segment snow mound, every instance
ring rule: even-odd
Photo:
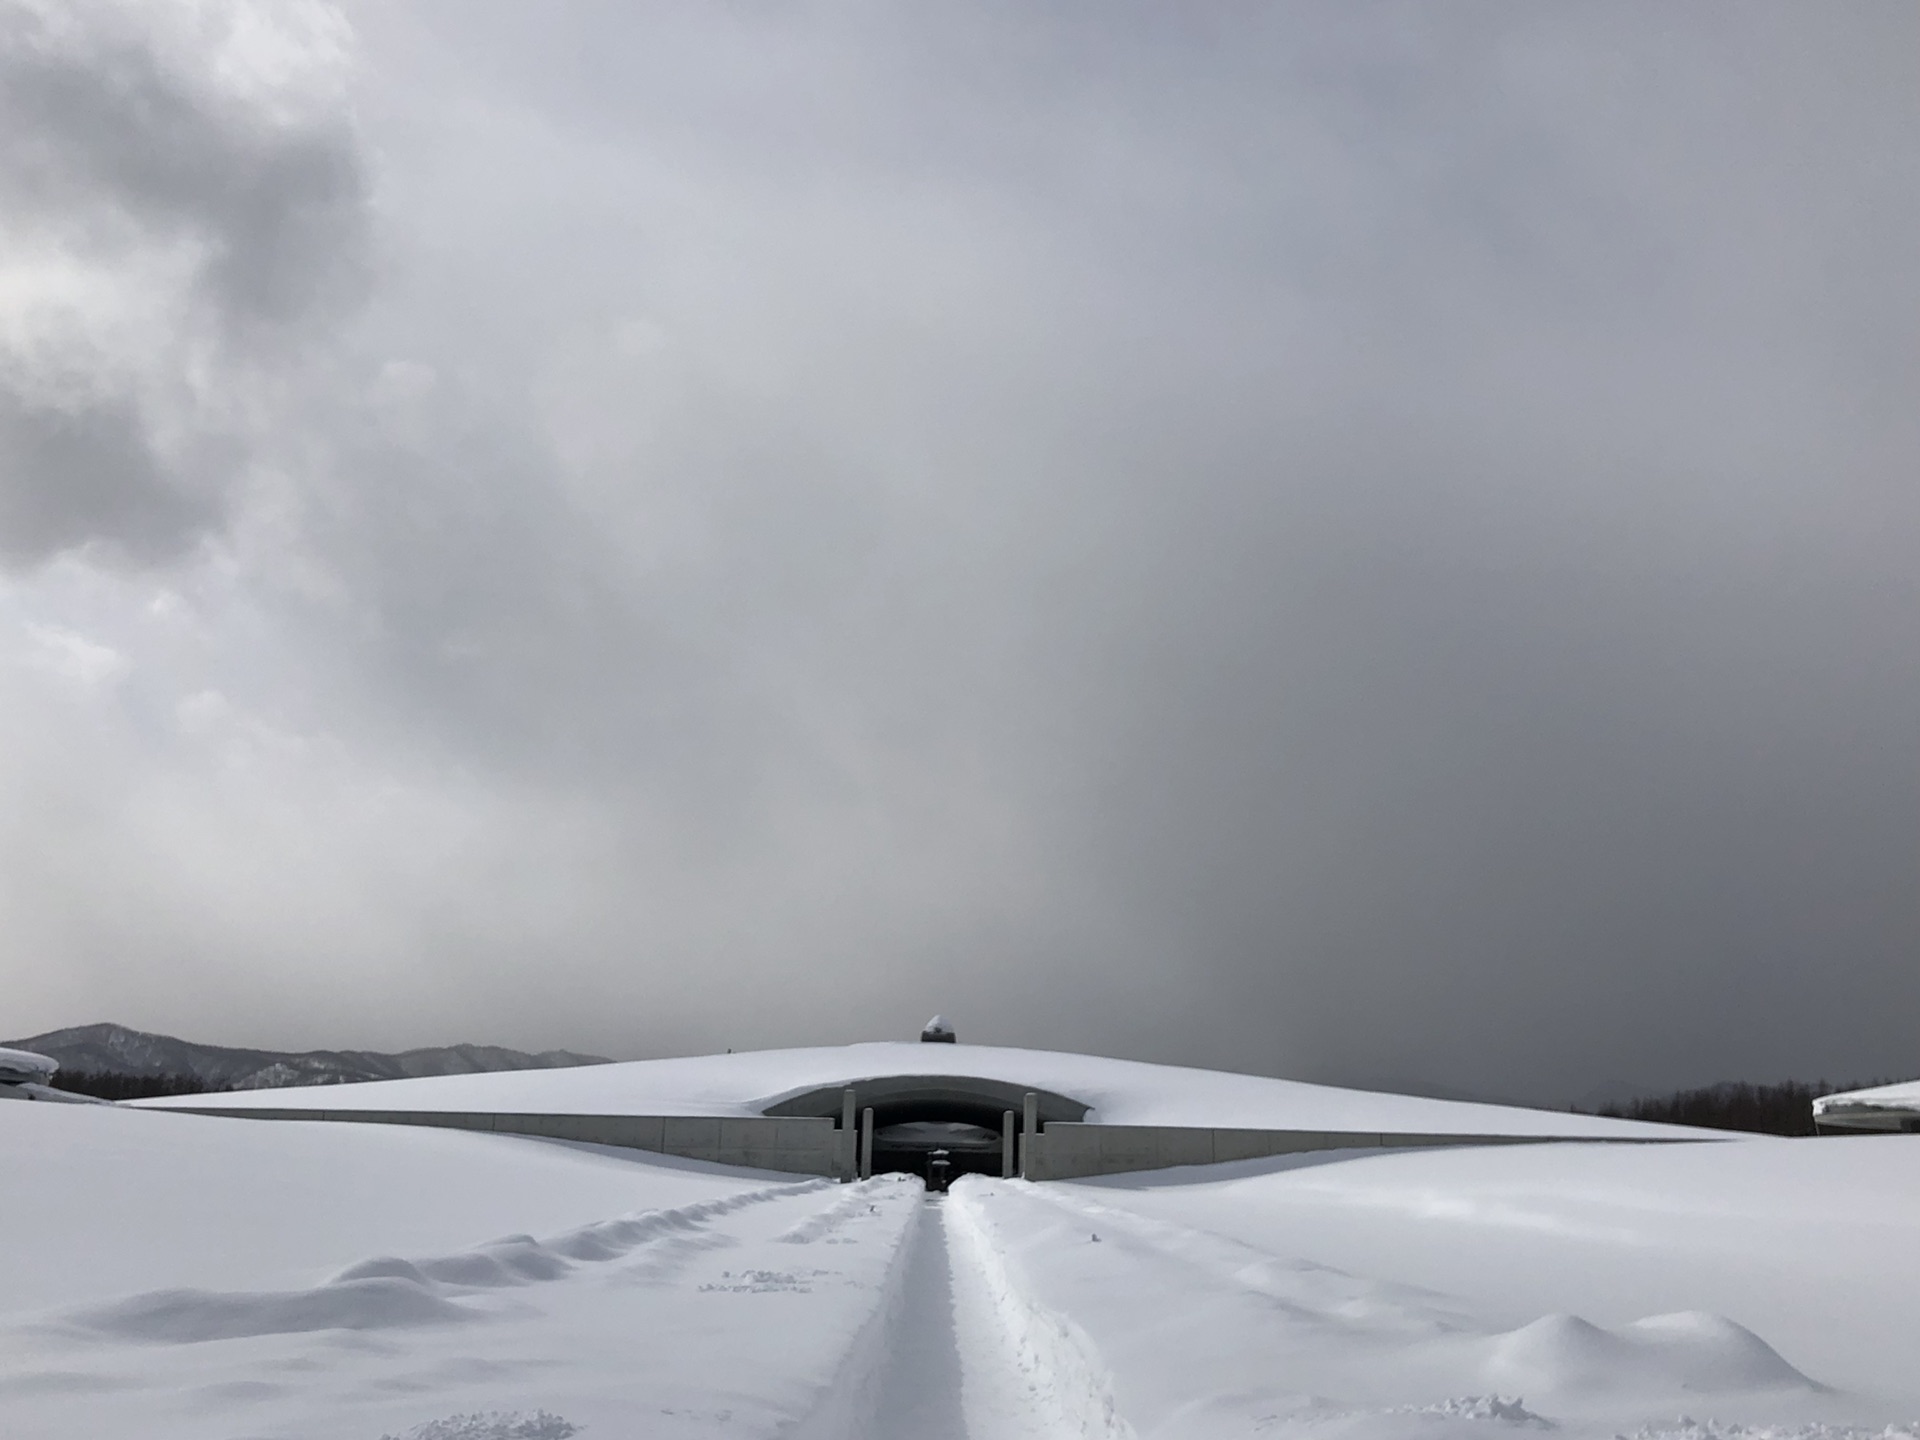
[[[478,1293],[563,1279],[580,1264],[618,1259],[650,1240],[696,1230],[717,1218],[751,1205],[828,1188],[829,1182],[818,1180],[766,1187],[674,1209],[647,1212],[582,1227],[544,1242],[527,1235],[509,1236],[463,1252],[416,1260],[384,1255],[353,1264],[320,1285],[302,1291],[228,1292],[192,1289],[159,1290],[71,1313],[68,1323],[106,1336],[157,1343],[180,1344],[337,1329],[365,1331],[463,1323],[487,1318],[490,1312],[471,1302]]]
[[[835,1236],[857,1216],[871,1212],[874,1207],[869,1192],[864,1188],[850,1191],[825,1208],[788,1229],[775,1237],[776,1243],[799,1245],[818,1243],[835,1244]],[[897,1176],[882,1183],[915,1183],[909,1176]]]
[[[1444,1418],[1497,1422],[1524,1428],[1543,1429],[1555,1428],[1551,1421],[1526,1409],[1522,1399],[1518,1396],[1510,1400],[1496,1394],[1454,1397],[1423,1405],[1399,1406],[1386,1413],[1428,1415]]]
[[[497,1412],[458,1414],[410,1428],[402,1435],[384,1434],[381,1440],[565,1440],[579,1433],[579,1428],[558,1415],[543,1410],[530,1414]]]
[[[574,1268],[567,1259],[527,1235],[509,1237],[463,1253],[424,1262],[419,1268],[426,1277],[444,1284],[474,1288],[495,1288],[556,1280]]]
[[[985,1236],[981,1265],[996,1272],[1011,1333],[1026,1335],[1038,1372],[1080,1380],[1076,1398],[1097,1400],[1142,1437],[1199,1440],[1272,1432],[1323,1440],[1474,1440],[1496,1430],[1543,1429],[1630,1403],[1636,1421],[1692,1394],[1799,1399],[1824,1392],[1751,1331],[1716,1313],[1664,1314],[1608,1329],[1572,1313],[1550,1313],[1512,1331],[1476,1317],[1465,1299],[1356,1274],[1298,1255],[1266,1252],[1209,1229],[1095,1200],[1080,1186],[1049,1187],[969,1176],[957,1183],[947,1202],[959,1236]]]
[[[1549,1393],[1577,1393],[1636,1386],[1718,1393],[1795,1388],[1816,1391],[1821,1388],[1793,1367],[1759,1336],[1725,1317],[1703,1312],[1685,1312],[1646,1318],[1615,1329],[1605,1329],[1573,1314],[1552,1314],[1490,1340],[1483,1372],[1493,1383]]]
[[[474,1318],[470,1311],[434,1293],[426,1284],[397,1275],[334,1282],[305,1291],[245,1293],[183,1289],[152,1292],[78,1313],[75,1323],[104,1335],[133,1340],[180,1344],[332,1329],[369,1330],[452,1323]]]
[[[1430,1402],[1371,1408],[1346,1406],[1314,1394],[1281,1395],[1254,1391],[1207,1396],[1185,1405],[1152,1431],[1153,1436],[1238,1436],[1248,1433],[1293,1437],[1297,1440],[1480,1440],[1512,1430],[1550,1431],[1558,1428],[1554,1422],[1527,1409],[1522,1399],[1491,1395],[1463,1395]]]
[[[1614,1440],[1920,1440],[1920,1420],[1877,1428],[1822,1424],[1770,1426],[1721,1422],[1711,1419],[1702,1422],[1683,1415],[1669,1425],[1643,1426],[1629,1435],[1617,1435]]]

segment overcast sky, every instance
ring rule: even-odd
[[[221,1043],[388,1048],[463,1040],[640,1055],[911,1036],[938,1009],[963,1037],[1338,1081],[1410,1082],[1558,1102],[1618,1084],[1920,1073],[1920,92],[1913,4],[659,4],[0,3],[0,1034],[108,1019]]]

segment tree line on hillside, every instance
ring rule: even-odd
[[[113,1101],[231,1091],[232,1085],[211,1083],[191,1074],[136,1075],[106,1071],[68,1071],[63,1069],[55,1074],[49,1082],[53,1088]]]
[[[1812,1102],[1818,1096],[1892,1082],[1877,1079],[1842,1083],[1788,1081],[1772,1084],[1729,1082],[1652,1097],[1602,1105],[1595,1113],[1607,1117],[1789,1136],[1815,1135]]]

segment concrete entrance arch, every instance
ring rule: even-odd
[[[1080,1123],[1092,1108],[1086,1103],[1056,1092],[1005,1081],[951,1075],[898,1075],[849,1081],[782,1096],[761,1108],[767,1118],[828,1118],[844,1124],[849,1112],[860,1118],[863,1173],[900,1172],[929,1175],[928,1161],[935,1149],[945,1153],[952,1174],[1018,1172],[1025,1158],[1015,1147],[1031,1096],[1036,1132],[1050,1122]]]

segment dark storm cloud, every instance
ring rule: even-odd
[[[0,534],[0,558],[16,563],[28,562],[93,541],[105,541],[143,559],[168,552],[185,536],[198,532],[217,520],[217,507],[172,482],[159,466],[132,402],[120,399],[77,411],[25,403],[19,396],[0,391]]]
[[[1915,372],[1902,256],[1915,230],[1911,108],[1881,59],[1897,36],[1794,19],[1472,10],[1457,20],[1401,7],[1305,11],[1234,26],[1088,25],[1007,12],[856,26],[823,16],[638,23],[589,7],[531,30],[492,10],[469,30],[461,62],[603,162],[555,153],[598,223],[472,211],[490,246],[567,260],[537,293],[559,328],[597,309],[652,308],[711,344],[739,312],[778,317],[731,337],[743,350],[773,346],[774,391],[701,378],[616,481],[624,518],[692,508],[703,537],[695,563],[626,569],[609,533],[539,502],[542,525],[490,529],[543,489],[539,463],[426,513],[482,523],[499,546],[382,525],[383,544],[435,559],[369,571],[398,578],[395,637],[451,639],[395,668],[470,741],[672,812],[756,853],[790,806],[819,818],[846,792],[925,846],[938,822],[846,759],[952,777],[1006,804],[1056,904],[994,879],[985,836],[966,836],[950,880],[963,906],[883,939],[867,925],[890,881],[882,872],[820,923],[850,955],[823,967],[858,1016],[958,989],[1019,1038],[1346,1076],[1422,1074],[1546,1094],[1577,1076],[1838,1065],[1897,1046],[1833,993],[1908,992],[1914,918],[1894,882],[1916,842],[1903,724],[1920,695],[1898,619],[1912,607],[1911,427],[1892,398]],[[541,328],[515,298],[501,325]]]
[[[221,84],[205,54],[218,35],[191,34],[187,55],[162,52],[167,26],[192,23],[187,12],[133,12],[93,4],[51,9],[12,4],[0,10],[0,205],[7,214],[9,251],[135,277],[134,314],[116,318],[120,331],[141,329],[139,309],[176,282],[161,259],[186,247],[193,255],[188,306],[169,318],[181,333],[150,338],[170,361],[145,387],[129,383],[127,357],[110,353],[118,337],[41,335],[0,374],[4,553],[19,562],[98,540],[147,560],[175,552],[222,519],[235,446],[177,445],[157,409],[178,406],[182,372],[213,367],[203,379],[218,389],[242,390],[250,381],[230,364],[273,368],[276,353],[300,344],[317,313],[352,300],[364,277],[367,182],[356,136],[337,111],[314,120],[285,117]],[[195,358],[184,343],[197,337],[208,347]]]
[[[83,248],[146,244],[178,235],[202,247],[200,275],[206,294],[230,321],[288,322],[351,294],[363,261],[368,183],[357,137],[340,114],[290,121],[218,89],[207,75],[186,73],[158,52],[155,35],[104,7],[80,6],[57,18],[19,6],[0,17],[0,176],[11,221],[46,224],[62,242]]]
[[[332,981],[348,946],[287,938],[281,959],[234,964],[227,1038],[255,1039],[289,987],[374,1035],[299,1034],[303,1044],[485,1038],[624,1053],[902,1034],[936,1008],[988,1038],[1336,1079],[1401,1078],[1553,1099],[1611,1080],[1910,1069],[1920,816],[1916,436],[1920,116],[1902,69],[1913,17],[1900,10],[1320,6],[1201,21],[1146,6],[1083,17],[1019,7],[736,10],[462,4],[358,11],[377,75],[361,121],[382,155],[385,277],[355,338],[362,358],[300,391],[280,456],[301,478],[286,541],[243,579],[279,707],[367,767],[367,815],[417,790],[450,799],[439,831],[316,820],[287,854],[340,876],[336,923],[391,960],[364,973],[388,1006]],[[283,193],[242,147],[213,166],[328,215],[354,170],[299,161]],[[126,188],[225,196],[154,158]],[[217,197],[194,210],[217,235],[254,233]],[[293,227],[351,256],[351,228]]]

